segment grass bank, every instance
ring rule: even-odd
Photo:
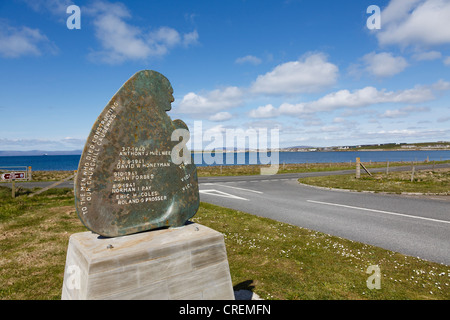
[[[235,289],[252,289],[265,299],[450,299],[450,266],[429,262],[382,249],[237,211],[202,203],[193,221],[203,224],[224,234],[232,279]],[[0,186],[0,299],[60,299],[68,239],[72,233],[86,231],[75,213],[73,193],[71,189],[51,189],[32,198],[25,197],[31,191],[23,189],[15,200],[10,197],[10,189]],[[366,282],[371,275],[365,272],[370,265],[378,265],[381,271],[381,289],[368,289]]]
[[[290,173],[320,172],[327,171],[350,170],[355,170],[356,163],[351,161],[343,163],[310,163],[288,164],[279,164],[279,168],[277,174]],[[198,177],[219,176],[227,176],[250,175],[259,175],[262,167],[268,168],[270,166],[256,165],[225,165],[221,166],[211,166],[197,167]],[[366,163],[363,164],[369,169],[378,168],[386,168],[388,162],[372,162]],[[447,161],[421,162],[415,162],[415,165],[430,165],[435,164],[450,163],[448,159]],[[410,166],[411,162],[389,162],[389,167]]]
[[[355,174],[347,175],[338,175],[322,177],[311,177],[299,179],[299,182],[306,184],[322,187],[340,189],[344,189],[358,191],[366,191],[396,193],[416,193],[433,194],[450,195],[450,168],[443,169],[427,170],[417,170],[412,176],[412,171],[383,173],[373,173],[371,177],[362,171],[360,180],[355,178]]]

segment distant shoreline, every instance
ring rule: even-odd
[[[229,153],[238,153],[269,152],[316,152],[365,151],[445,151],[450,150],[450,141],[438,141],[434,142],[399,143],[364,144],[348,145],[339,145],[324,147],[318,147],[303,145],[269,149],[256,150],[252,148],[231,148],[234,150],[228,150],[224,147],[211,150],[190,150],[190,152],[194,154],[205,153]],[[11,156],[53,156],[72,155],[81,156],[84,149],[78,149],[63,151],[49,151],[36,149],[34,150],[21,151],[17,150],[5,151],[0,150],[0,157]]]
[[[212,152],[215,153],[250,153],[255,152],[255,153],[268,151],[273,152],[329,152],[357,152],[361,151],[368,152],[368,151],[372,152],[381,151],[379,152],[394,151],[450,151],[450,148],[439,149],[437,148],[429,149],[419,148],[417,149],[357,149],[329,150],[304,151],[300,150],[261,150],[257,151],[255,150],[251,150],[223,151],[221,150]],[[201,153],[201,151],[191,151],[191,153],[196,154]],[[207,152],[211,152],[211,150],[205,150],[203,153]]]
[[[380,149],[340,149],[316,148],[319,150],[294,150],[290,149],[260,150],[233,150],[235,151],[217,150],[191,151],[192,154],[207,153],[211,152],[215,154],[232,153],[247,153],[270,152],[287,152],[291,153],[300,152],[309,153],[332,152],[375,152],[404,151],[450,151],[450,148],[412,148]],[[28,157],[57,156],[81,156],[82,153],[61,152],[55,151],[41,154],[29,153],[26,151],[0,151],[0,157],[7,157],[24,156]]]

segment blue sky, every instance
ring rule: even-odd
[[[137,71],[145,69],[155,70],[165,75],[173,85],[175,101],[169,114],[172,119],[183,119],[192,130],[196,121],[201,121],[203,130],[212,133],[223,133],[228,129],[278,129],[280,146],[310,145],[321,146],[368,144],[394,142],[420,142],[450,140],[450,0],[260,1],[253,0],[239,1],[131,1],[125,2],[48,0],[9,0],[0,2],[0,150],[67,150],[82,149],[92,126],[100,112],[123,83]],[[81,8],[81,29],[68,30],[66,22],[70,15],[65,10],[73,3]],[[365,22],[373,15],[366,12],[370,4],[381,8],[380,29],[369,30]]]

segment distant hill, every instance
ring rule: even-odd
[[[31,150],[29,151],[0,151],[0,156],[32,156],[53,155],[81,155],[82,151],[83,150],[62,151],[55,151],[35,150]]]
[[[310,146],[293,146],[289,147],[281,148],[283,149],[291,149],[295,148],[300,149],[307,149],[316,148],[318,147]]]

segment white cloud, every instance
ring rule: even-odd
[[[396,118],[406,114],[399,109],[395,109],[397,110],[387,110],[380,116],[383,118]]]
[[[449,130],[442,130],[436,129],[424,130],[402,129],[394,129],[392,130],[384,130],[364,132],[359,132],[359,138],[370,139],[374,141],[391,141],[394,139],[403,139],[408,138],[416,140],[416,139],[421,140],[427,139],[438,140],[447,139],[444,137],[448,137],[449,133]]]
[[[441,91],[445,91],[450,90],[450,82],[447,82],[441,79],[440,80],[430,86],[430,87],[432,90]]]
[[[187,33],[183,35],[183,44],[185,47],[196,44],[198,43],[199,35],[196,29],[193,32]]]
[[[255,93],[266,94],[292,94],[310,92],[316,92],[335,84],[338,74],[338,67],[327,61],[325,55],[321,53],[309,54],[304,56],[297,61],[287,62],[277,66],[271,71],[263,75],[258,76],[256,80],[251,87],[251,91]]]
[[[322,126],[320,129],[321,132],[338,132],[342,131],[342,128],[338,126],[334,125],[329,125],[331,126]]]
[[[181,37],[179,33],[175,30],[171,28],[167,27],[161,27],[155,31],[151,32],[150,33],[148,41],[158,43],[165,46],[166,47],[172,47],[176,45],[181,41]]]
[[[297,103],[298,104],[284,103],[277,108],[263,107],[250,111],[250,114],[271,116],[282,115],[289,115],[302,116],[318,112],[329,112],[341,108],[358,108],[385,103],[399,103],[416,104],[435,99],[434,91],[443,91],[450,90],[450,83],[440,80],[434,84],[426,86],[417,86],[411,89],[392,91],[380,90],[370,86],[350,92],[349,90],[341,90],[333,92],[313,101]],[[404,109],[403,112],[412,111],[412,109]]]
[[[232,115],[228,112],[219,112],[209,117],[209,120],[212,121],[219,122],[228,120],[232,118]]]
[[[378,53],[372,52],[365,55],[362,59],[365,64],[365,70],[371,74],[375,75],[377,77],[387,77],[392,76],[401,72],[405,69],[408,65],[407,61],[402,57],[394,57],[391,53],[385,52]]]
[[[289,103],[282,103],[278,109],[278,114],[293,115],[299,115],[303,114],[308,113],[306,109],[306,103],[291,104]]]
[[[235,62],[239,64],[249,63],[255,65],[257,65],[261,63],[262,61],[261,59],[255,56],[249,55],[248,55],[244,57],[237,58]]]
[[[397,44],[403,46],[428,46],[446,44],[450,43],[450,2],[447,0],[412,0],[408,1],[402,0],[392,0],[386,8],[381,12],[382,22],[381,30],[376,33],[378,40],[381,45]]]
[[[181,113],[205,113],[209,114],[242,105],[244,101],[244,95],[250,96],[251,93],[256,94],[285,94],[315,91],[329,85],[335,83],[338,70],[336,66],[326,61],[325,55],[319,53],[306,55],[298,61],[285,63],[278,66],[271,71],[263,75],[258,76],[249,89],[238,88],[233,86],[215,90],[202,94],[190,92],[183,97],[176,110]],[[254,118],[263,118],[274,117],[276,112],[275,108],[272,105],[260,106],[257,110],[253,110],[248,114]]]
[[[227,88],[213,90],[203,95],[199,95],[193,92],[190,92],[184,96],[178,106],[177,112],[184,113],[213,113],[222,110],[236,107],[242,104],[243,100],[243,90],[237,87],[225,87]]]
[[[437,121],[439,123],[450,121],[450,116],[445,116],[438,118]]]
[[[450,56],[446,57],[443,61],[446,66],[450,66]]]
[[[73,4],[73,1],[69,0],[22,0],[34,10],[38,12],[47,12],[47,11],[55,15],[60,15],[58,16],[66,17],[66,11],[67,7]]]
[[[315,101],[309,103],[310,109],[322,111],[332,110],[337,108],[344,107],[359,107],[370,104],[377,100],[379,96],[379,92],[376,88],[372,87],[367,87],[351,92],[348,90],[341,90],[328,94],[321,98]]]
[[[212,150],[218,148],[223,148],[224,146],[224,142],[223,138],[227,128],[222,125],[218,125],[204,130],[203,132],[203,136],[202,137],[198,137],[202,142],[203,146],[202,149],[205,150]]]
[[[307,112],[325,111],[329,111],[344,107],[349,108],[357,108],[375,104],[392,102],[397,103],[418,103],[431,100],[434,98],[432,92],[429,88],[421,86],[412,89],[402,90],[396,92],[377,89],[371,86],[351,92],[348,90],[341,90],[327,95],[315,101],[307,103]]]
[[[17,58],[21,56],[27,56],[31,55],[36,56],[40,56],[44,50],[53,54],[57,52],[56,48],[40,30],[30,28],[23,26],[18,28],[3,24],[0,24],[0,56],[7,58]]]
[[[266,104],[268,105],[257,107],[259,108],[250,111],[249,116],[252,118],[270,118],[274,117],[278,115],[278,110],[271,104]]]
[[[122,62],[128,60],[143,60],[154,57],[159,57],[168,53],[170,49],[180,45],[187,46],[196,43],[198,39],[198,33],[195,31],[182,35],[176,30],[167,26],[163,26],[149,32],[147,32],[142,29],[127,22],[127,20],[131,20],[132,16],[126,6],[120,3],[97,2],[85,8],[82,8],[82,12],[94,17],[93,22],[95,29],[95,34],[101,45],[102,49],[91,53],[90,57],[94,60],[113,64]]]
[[[443,56],[442,55],[440,52],[436,51],[430,51],[426,52],[423,52],[417,53],[412,56],[413,59],[419,61],[427,61],[439,59]]]
[[[275,129],[282,130],[282,128],[284,132],[290,129],[284,126],[284,124],[274,120],[261,119],[261,120],[250,121],[243,124],[243,128],[250,129],[256,129],[254,130],[263,129],[268,129],[266,130]]]
[[[336,117],[333,119],[333,123],[345,123],[347,120],[343,118],[339,117]]]
[[[308,127],[312,127],[323,126],[324,124],[324,122],[322,120],[313,118],[314,119],[308,119],[303,122],[303,126]]]
[[[391,110],[387,110],[379,117],[386,118],[397,118],[401,117],[403,118],[409,116],[411,113],[416,112],[426,112],[430,110],[428,107],[420,107],[408,106],[398,109]]]
[[[382,12],[382,21],[383,25],[386,24],[390,24],[399,21],[405,20],[413,9],[417,6],[418,3],[423,0],[391,0],[389,4]]]
[[[35,150],[58,151],[65,151],[78,150],[83,149],[86,141],[85,139],[80,139],[67,137],[59,140],[37,139],[0,139],[0,150],[7,151],[26,151]]]

